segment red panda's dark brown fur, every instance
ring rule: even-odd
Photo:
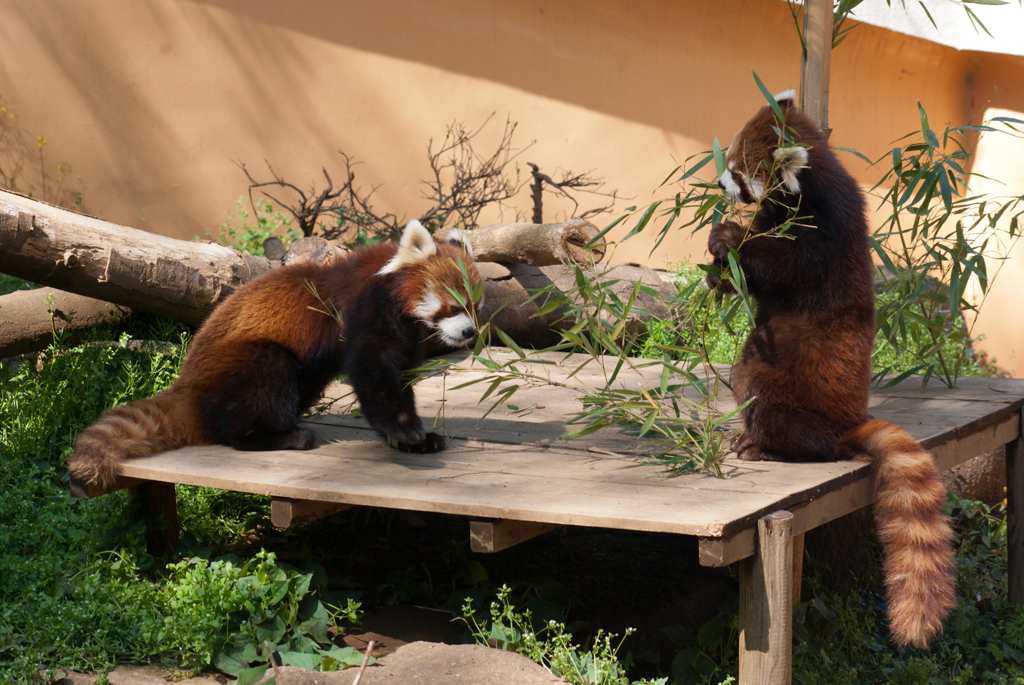
[[[792,97],[779,97],[789,141],[782,139],[776,129],[783,130],[771,106],[765,106],[750,119],[733,140],[719,184],[739,201],[759,204],[748,226],[729,221],[713,226],[708,246],[716,266],[725,269],[730,247],[736,249],[749,292],[757,302],[755,325],[733,369],[732,383],[738,402],[753,401],[743,412],[744,434],[734,447],[741,458],[750,460],[823,461],[870,456],[872,467],[876,519],[883,548],[890,628],[896,644],[926,647],[955,603],[952,531],[944,509],[946,493],[930,455],[899,426],[869,418],[867,411],[875,330],[873,275],[864,200],[860,187],[838,161],[820,128],[793,106]],[[729,281],[709,273],[708,285],[732,292]],[[782,237],[764,235],[791,222]]]
[[[369,425],[402,449],[424,452],[443,450],[445,438],[425,431],[416,411],[412,387],[401,374],[422,364],[425,339],[437,334],[439,323],[458,321],[461,328],[446,336],[452,346],[469,340],[475,333],[448,287],[466,296],[460,259],[472,284],[480,278],[462,233],[438,245],[418,223],[404,232],[402,244],[387,243],[351,253],[328,266],[308,263],[293,264],[271,271],[238,290],[216,309],[192,340],[177,380],[167,389],[150,398],[112,408],[78,436],[68,467],[74,480],[87,484],[112,485],[123,461],[186,445],[224,444],[245,450],[312,448],[314,436],[296,425],[299,416],[320,397],[327,384],[342,372],[349,377]],[[336,306],[343,326],[331,313]]]

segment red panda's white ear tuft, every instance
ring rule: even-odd
[[[449,243],[466,251],[471,257],[475,256],[471,243],[469,233],[460,229],[452,229],[444,236],[444,240]]]
[[[408,223],[403,232],[397,253],[387,264],[378,271],[378,275],[385,275],[393,273],[405,268],[422,262],[437,253],[437,248],[432,236],[419,221],[413,220]]]
[[[773,153],[775,161],[775,170],[781,178],[784,187],[792,193],[800,193],[801,189],[797,176],[799,171],[808,167],[808,151],[806,147],[797,145],[777,148]]]
[[[796,106],[796,93],[795,89],[789,89],[773,96],[774,98],[781,109],[785,110]]]

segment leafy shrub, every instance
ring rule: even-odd
[[[291,226],[291,220],[281,212],[274,211],[270,201],[261,198],[254,201],[255,211],[255,224],[249,224],[250,216],[244,197],[240,197],[236,203],[236,219],[228,218],[221,225],[215,238],[210,230],[206,231],[206,237],[242,252],[248,251],[252,255],[265,256],[264,241],[271,237],[281,237],[286,250],[290,243],[302,237],[302,233]]]
[[[0,682],[21,682],[38,677],[42,667],[104,671],[117,662],[157,660],[180,668],[207,668],[214,665],[253,676],[266,662],[265,639],[281,661],[328,669],[344,667],[357,659],[353,651],[330,646],[326,631],[340,615],[355,620],[358,606],[350,601],[343,609],[331,611],[311,593],[311,576],[276,563],[274,556],[260,551],[252,561],[188,559],[158,573],[144,548],[148,522],[135,514],[135,506],[122,491],[84,502],[69,495],[63,463],[72,450],[75,435],[110,406],[151,395],[169,385],[176,377],[187,340],[186,328],[165,320],[136,316],[117,344],[107,344],[112,329],[96,326],[81,345],[70,346],[57,342],[37,358],[0,365],[0,536]],[[203,498],[183,496],[186,523],[218,542],[244,528],[244,511],[260,508],[258,501],[206,492]],[[125,346],[129,337],[177,340],[176,352],[167,355],[165,346],[135,349]]]
[[[572,641],[572,636],[563,624],[553,620],[538,628],[533,625],[532,615],[529,609],[518,613],[510,599],[511,589],[505,586],[498,590],[496,601],[490,605],[490,619],[480,623],[475,619],[475,612],[469,598],[461,610],[477,644],[491,645],[499,649],[517,652],[546,667],[555,675],[575,685],[631,685],[626,673],[628,661],[619,659],[618,655],[623,640],[613,645],[616,636],[599,631],[589,651],[581,651]],[[637,681],[637,684],[666,685],[667,677],[653,681]],[[632,633],[631,628],[622,639]]]

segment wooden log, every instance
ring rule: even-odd
[[[308,522],[351,508],[349,504],[323,501],[301,500],[279,497],[273,497],[271,501],[271,522],[274,527],[282,529]]]
[[[0,271],[44,285],[183,321],[195,325],[201,323],[217,304],[243,284],[271,268],[270,262],[214,243],[177,240],[77,214],[11,193],[0,191]]]
[[[208,242],[180,241],[84,216],[0,190],[0,271],[51,287],[197,325],[235,289],[274,266],[269,260]],[[512,263],[513,275],[505,267],[495,266],[501,273],[485,282],[485,298],[491,310],[508,301],[504,329],[522,345],[547,346],[559,339],[548,327],[565,314],[557,311],[542,319],[530,320],[539,305],[520,307],[530,296],[528,290],[561,279],[569,289],[573,280],[564,274],[563,259],[589,260],[581,246],[598,232],[592,224],[579,219],[557,224],[499,224],[475,229],[472,244],[481,248],[480,261],[498,259],[550,265],[543,267]],[[293,245],[284,261],[331,261],[339,256],[339,248],[318,238],[308,238]],[[635,279],[671,291],[650,269],[629,265],[617,268],[603,278],[623,280],[619,290],[628,289]],[[525,327],[530,331],[521,341],[513,331]],[[649,309],[659,305],[642,300],[639,306]]]
[[[1021,435],[1006,445],[1007,518],[1008,534],[1007,545],[1008,567],[1008,598],[1010,602],[1019,605],[1024,604],[1024,413],[1017,419],[1021,422]]]
[[[758,521],[758,553],[740,565],[739,652],[739,685],[787,685],[791,683],[793,574],[793,517],[789,512],[779,511],[764,517]]]
[[[483,263],[478,265],[484,281],[484,304],[479,313],[480,322],[490,321],[522,346],[539,349],[556,344],[560,338],[559,330],[570,328],[576,321],[568,317],[568,307],[562,307],[540,317],[535,315],[547,300],[533,297],[536,291],[553,284],[561,295],[575,288],[575,279],[564,265],[539,267],[517,264],[504,265]],[[636,309],[630,316],[628,324],[632,328],[642,326],[653,317],[664,319],[672,316],[664,301],[676,293],[675,286],[667,282],[653,269],[633,264],[625,264],[609,268],[601,267],[593,273],[595,280],[608,283],[615,282],[610,288],[622,301],[628,300],[635,284],[639,283],[658,293],[657,298],[641,293],[637,299]]]
[[[807,0],[804,5],[804,27],[803,31],[804,47],[802,58],[800,103],[804,113],[815,122],[828,134],[832,131],[828,126],[828,108],[833,26],[833,0]]]
[[[491,520],[487,521],[471,521],[470,526],[470,533],[471,551],[481,553],[493,553],[501,551],[550,531],[559,526],[553,524],[511,520]]]
[[[55,329],[66,331],[72,341],[76,340],[75,334],[101,320],[120,321],[130,315],[130,310],[107,302],[50,288],[28,289],[0,296],[0,359],[40,350],[52,343]]]
[[[582,264],[601,261],[605,253],[603,246],[585,248],[586,243],[598,234],[598,228],[588,221],[579,218],[553,224],[514,223],[486,225],[469,232],[470,241],[477,261],[536,266],[549,266],[561,264],[569,260]],[[443,240],[443,233],[437,237]]]

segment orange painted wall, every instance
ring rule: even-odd
[[[495,114],[484,136],[495,142],[505,117],[518,122],[517,144],[537,142],[520,156],[550,172],[558,168],[595,172],[635,205],[671,195],[673,188],[656,188],[678,161],[709,148],[716,135],[724,144],[762,100],[750,74],[753,68],[774,92],[799,85],[799,46],[786,3],[772,0],[559,0],[379,0],[372,2],[349,0],[154,0],[145,4],[128,0],[0,0],[0,97],[34,135],[47,136],[47,160],[69,162],[82,180],[86,209],[109,220],[185,239],[218,227],[247,188],[235,159],[256,170],[266,158],[289,181],[304,186],[318,178],[321,165],[338,176],[340,147],[363,162],[356,173],[365,186],[379,185],[374,206],[410,218],[427,208],[418,180],[426,176],[425,145],[455,119],[474,127]],[[933,124],[964,123],[998,87],[1002,106],[1024,112],[1021,59],[958,51],[862,24],[833,55],[830,122],[835,145],[855,147],[874,159],[890,148],[890,142],[918,126],[916,100],[924,102]],[[650,256],[653,238],[642,235],[619,246],[614,260],[663,264],[666,258],[702,257],[705,237],[675,234]],[[851,155],[846,163],[863,183],[872,185],[879,173]],[[528,209],[528,190],[516,205]]]

